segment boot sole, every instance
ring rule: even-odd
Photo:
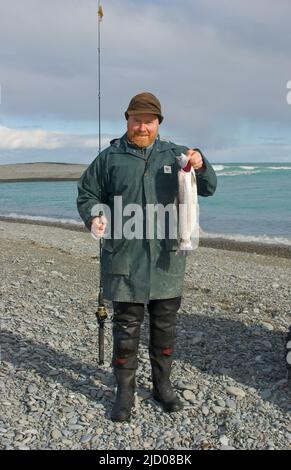
[[[131,414],[133,410],[134,412],[135,406],[135,404],[133,404],[133,405],[130,410],[129,409],[128,415],[124,416],[126,417],[124,418],[120,416],[120,418],[118,415],[115,417],[111,415],[110,418],[111,421],[116,422],[130,422],[131,418]]]
[[[110,418],[112,422],[125,422],[129,423],[131,419],[131,416],[130,416],[126,418],[121,418],[123,419],[116,417],[118,418],[114,418],[112,417]]]
[[[181,403],[180,403],[178,408],[176,409],[171,409],[171,405],[169,404],[164,404],[166,403],[156,397],[153,397],[154,401],[155,401],[162,407],[164,412],[169,413],[174,413],[180,411],[184,408],[184,405]]]

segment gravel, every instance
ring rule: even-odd
[[[88,233],[47,226],[1,222],[0,227],[0,259],[3,275],[0,291],[1,350],[0,375],[0,449],[102,449],[106,450],[131,449],[291,449],[290,413],[291,409],[291,386],[287,383],[284,355],[285,334],[290,323],[291,259],[261,254],[202,247],[188,257],[183,302],[178,316],[177,341],[172,380],[185,407],[181,412],[165,415],[151,396],[150,366],[147,353],[148,333],[148,317],[144,322],[140,347],[140,360],[137,375],[136,406],[130,423],[114,423],[110,421],[110,412],[114,399],[115,387],[110,363],[112,347],[111,323],[106,324],[105,341],[105,363],[102,367],[97,364],[97,328],[95,316],[99,267],[98,246]]]

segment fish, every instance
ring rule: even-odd
[[[184,254],[197,248],[199,243],[199,209],[196,177],[194,168],[189,163],[189,157],[182,153],[180,156],[176,157],[177,162],[179,166],[178,175],[178,208],[179,220],[178,224],[179,242],[179,247],[178,252]]]

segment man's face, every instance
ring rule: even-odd
[[[158,134],[159,126],[159,121],[157,116],[153,114],[140,114],[138,115],[132,115],[128,117],[127,126],[127,131],[128,139],[139,147],[143,148],[152,145],[156,138]]]

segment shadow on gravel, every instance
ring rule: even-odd
[[[244,385],[255,389],[263,399],[275,404],[285,411],[291,411],[291,384],[286,385],[285,342],[285,334],[274,331],[269,331],[260,326],[246,326],[239,321],[232,321],[221,318],[190,315],[179,313],[178,318],[176,353],[175,357],[186,364],[190,364],[209,376],[227,376]],[[112,404],[114,383],[113,374],[91,364],[79,361],[66,354],[52,349],[49,345],[36,343],[32,340],[6,330],[1,331],[1,359],[12,364],[17,371],[33,370],[40,376],[60,384],[68,389],[82,394],[91,400],[105,406],[107,415]],[[147,320],[142,329],[141,346],[147,346],[148,329]],[[93,379],[99,379],[105,388],[99,388],[94,384]],[[82,376],[82,378],[74,378],[73,375]]]
[[[194,315],[188,315],[182,312],[178,316],[176,358],[195,367],[206,374],[213,376],[227,376],[246,386],[253,388],[260,394],[263,399],[275,404],[285,411],[291,411],[291,384],[287,382],[287,374],[285,354],[286,334],[276,331],[269,331],[262,326],[256,325],[246,326],[239,321],[231,321],[227,319]]]
[[[49,379],[57,383],[74,392],[80,393],[96,403],[102,403],[106,410],[106,415],[108,415],[111,407],[111,394],[113,398],[113,389],[112,374],[96,366],[76,360],[65,353],[62,353],[53,349],[48,345],[35,342],[31,339],[23,337],[2,328],[0,340],[1,350],[1,361],[11,363],[15,368],[14,372],[17,379],[17,372],[21,372],[30,370],[34,371],[45,380]],[[98,378],[104,387],[98,389],[93,380]],[[81,379],[73,376],[81,376]]]

